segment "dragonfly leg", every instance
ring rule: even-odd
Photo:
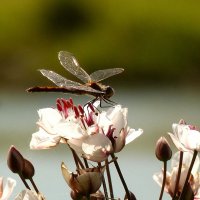
[[[102,99],[103,101],[109,105],[107,106],[102,106],[100,102],[100,106],[101,108],[112,107],[117,104],[117,103],[109,99],[103,98]]]

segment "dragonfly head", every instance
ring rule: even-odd
[[[102,96],[106,99],[109,99],[112,95],[113,97],[114,91],[114,89],[112,87],[108,86],[107,85],[104,91],[106,93]]]

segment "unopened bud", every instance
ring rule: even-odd
[[[71,189],[77,193],[83,195],[88,196],[89,194],[96,193],[100,187],[102,182],[102,172],[97,168],[87,168],[83,170],[79,170],[79,174],[76,174],[69,171],[67,167],[63,162],[61,165],[61,167],[62,173],[65,180]],[[76,195],[78,194],[74,194],[72,195]]]
[[[156,149],[155,152],[156,156],[158,159],[158,160],[162,161],[166,161],[170,160],[172,156],[172,152],[169,144],[165,137],[159,137],[161,138],[157,141],[156,145]]]
[[[33,164],[29,161],[25,159],[24,160],[24,167],[22,173],[23,177],[26,179],[31,179],[34,175],[35,172]]]
[[[24,167],[24,159],[20,152],[13,146],[11,146],[8,152],[7,160],[7,164],[10,170],[14,173],[16,173],[21,174]]]

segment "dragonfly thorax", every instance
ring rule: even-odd
[[[103,94],[101,95],[99,95],[106,99],[109,99],[112,95],[113,97],[114,92],[113,88],[109,86],[104,85],[100,83],[92,82],[90,85],[90,87],[96,90],[103,92]]]

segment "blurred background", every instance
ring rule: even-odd
[[[69,191],[60,173],[60,164],[62,160],[74,170],[74,166],[69,157],[69,151],[62,145],[54,149],[45,151],[30,151],[29,146],[31,134],[38,130],[35,123],[38,119],[37,110],[44,107],[54,106],[56,97],[67,97],[71,95],[53,94],[28,94],[25,90],[31,86],[42,85],[54,85],[36,70],[43,68],[53,70],[70,79],[77,81],[77,79],[67,72],[59,63],[57,55],[60,50],[72,52],[86,71],[90,73],[99,69],[121,67],[125,69],[124,73],[103,82],[115,88],[116,95],[111,99],[129,108],[129,123],[131,127],[144,129],[144,134],[118,155],[127,183],[138,199],[153,199],[158,198],[160,188],[152,180],[153,173],[161,170],[162,164],[156,160],[154,154],[155,144],[158,138],[163,135],[167,137],[167,132],[170,132],[172,123],[177,122],[182,118],[195,125],[200,126],[199,116],[200,112],[199,76],[200,70],[200,18],[199,11],[200,1],[176,1],[172,3],[165,1],[129,0],[125,2],[119,1],[69,1],[65,0],[55,1],[51,0],[41,1],[37,0],[23,1],[13,1],[2,1],[0,9],[0,63],[1,71],[0,86],[1,90],[0,97],[0,176],[10,176],[18,180],[17,187],[14,192],[15,195],[24,188],[17,176],[7,169],[6,158],[8,149],[11,144],[15,145],[23,154],[34,163],[36,170],[35,180],[39,188],[48,199],[64,199],[69,198]],[[123,197],[123,190],[116,177],[116,197]],[[75,103],[84,103],[91,98],[88,97],[73,96]]]

